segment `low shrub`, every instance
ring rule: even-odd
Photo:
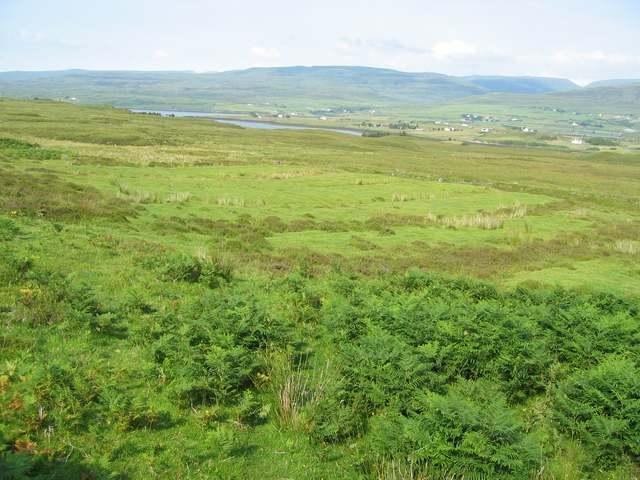
[[[31,257],[17,256],[11,250],[0,251],[0,279],[8,285],[22,281],[32,268],[33,266],[33,260]]]
[[[14,313],[14,317],[17,321],[25,323],[32,327],[35,327],[60,323],[69,316],[70,312],[69,306],[65,301],[65,296],[66,292],[57,286],[40,287],[32,288],[25,288],[21,290],[19,299]]]
[[[445,395],[429,393],[416,397],[413,403],[413,411],[407,415],[393,414],[372,418],[368,444],[367,456],[371,465],[388,457],[409,463],[428,474],[428,478],[472,478],[517,479],[527,478],[538,464],[541,453],[534,438],[527,434],[515,411],[509,408],[505,398],[494,385],[483,382],[463,381],[451,387]]]
[[[186,407],[193,405],[205,405],[213,403],[223,403],[238,399],[244,390],[251,387],[251,378],[259,371],[260,363],[258,357],[248,349],[238,344],[233,336],[210,325],[205,322],[192,320],[182,323],[178,328],[174,326],[160,337],[154,344],[154,355],[156,363],[161,367],[169,382],[169,389],[173,397]]]
[[[125,391],[111,386],[102,389],[96,399],[98,415],[99,419],[108,424],[113,425],[120,431],[129,431],[147,429],[157,430],[170,427],[173,423],[169,412],[154,405],[148,399],[137,396],[132,396]]]
[[[601,137],[588,137],[585,139],[587,144],[594,146],[617,146],[620,144],[617,140],[609,138]]]
[[[378,138],[390,135],[390,133],[381,131],[373,130],[365,130],[361,133],[363,137],[374,138]]]
[[[163,270],[163,275],[166,280],[173,281],[182,281],[190,283],[201,283],[211,288],[216,288],[222,284],[231,281],[232,277],[232,270],[230,265],[219,259],[213,259],[206,257],[192,257],[184,254],[166,258]]]
[[[438,382],[428,367],[429,363],[416,351],[395,336],[375,331],[359,338],[355,343],[347,343],[341,347],[341,372],[344,377],[344,386],[348,394],[350,403],[359,405],[367,416],[382,408],[390,406],[400,409],[406,408],[416,393],[425,388],[435,388]]]
[[[0,215],[0,241],[8,241],[12,240],[20,234],[20,230],[14,221],[9,218]]]
[[[21,215],[73,221],[96,217],[109,218],[113,220],[136,216],[136,212],[128,202],[112,197],[107,196],[94,188],[65,181],[53,174],[47,173],[34,174],[0,169],[0,213],[14,212]]]
[[[38,160],[53,160],[62,158],[63,153],[57,150],[44,148],[37,144],[25,142],[10,138],[0,138],[0,153],[12,159],[22,159],[24,158]]]
[[[612,467],[620,463],[625,456],[636,459],[640,457],[640,369],[633,360],[617,357],[609,357],[591,369],[579,371],[571,375],[558,386],[554,400],[553,417],[558,428],[576,438],[588,446],[592,452],[594,464]]]
[[[325,394],[314,407],[311,413],[309,432],[312,439],[321,443],[337,443],[363,435],[366,431],[367,419],[366,410],[361,408],[358,404],[351,403],[348,392],[345,385],[339,382],[329,385]]]
[[[183,406],[217,403],[223,404],[236,401],[249,389],[253,388],[253,379],[265,369],[262,353],[268,349],[285,347],[291,343],[291,325],[271,316],[262,302],[254,293],[236,291],[217,295],[212,293],[186,305],[177,317],[168,317],[164,320],[163,331],[153,345],[155,360],[169,380],[169,387],[173,395]]]

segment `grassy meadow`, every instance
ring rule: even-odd
[[[365,138],[320,131],[249,130],[205,120],[166,118],[107,107],[0,99],[0,478],[244,478],[513,479],[638,478],[640,454],[640,154],[629,151],[578,151],[469,144],[406,136]]]

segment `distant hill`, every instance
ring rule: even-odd
[[[518,93],[542,93],[575,89],[579,88],[578,85],[567,79],[536,77],[515,77],[493,76],[472,76],[463,78],[471,83],[491,92]]]
[[[555,110],[561,110],[569,112],[589,113],[630,114],[640,115],[640,83],[633,83],[620,86],[604,86],[538,94],[523,94],[495,93],[459,99],[448,103],[445,107],[454,105],[469,111],[478,112],[502,112],[526,109],[539,112]]]
[[[579,111],[587,111],[595,113],[607,112],[608,113],[640,113],[640,82],[618,86],[605,86],[583,89],[576,91],[567,92],[563,94],[554,94],[549,96],[556,99],[564,104],[566,108],[572,108]]]
[[[593,82],[587,86],[588,88],[601,87],[617,87],[628,86],[638,84],[640,85],[640,79],[611,79],[613,80],[608,80]]]
[[[412,109],[450,104],[489,107],[522,107],[538,109],[561,109],[584,112],[640,113],[640,80],[615,80],[595,83],[586,88],[580,88],[569,80],[541,77],[470,76],[457,77],[434,73],[416,73],[366,67],[325,66],[321,67],[297,67],[257,68],[216,73],[177,72],[97,71],[73,70],[47,72],[0,72],[0,96],[27,98],[39,97],[74,100],[81,103],[102,103],[122,107],[203,111],[266,111],[288,109],[301,111],[331,109],[362,110],[381,107],[408,107]]]
[[[380,68],[328,66],[324,67],[301,67],[257,68],[217,73],[172,72],[103,71],[72,70],[51,72],[0,72],[0,96],[27,98],[37,97],[56,98],[74,98],[83,103],[105,103],[125,107],[190,109],[202,111],[215,110],[217,105],[237,105],[246,109],[247,104],[271,105],[292,108],[366,108],[395,105],[431,105],[491,93],[519,93],[526,94],[562,91],[578,87],[568,80],[532,77],[511,77],[489,76],[456,77],[433,73],[412,73]]]

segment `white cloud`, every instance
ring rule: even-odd
[[[154,57],[157,58],[165,58],[169,57],[169,53],[166,50],[162,49],[156,49],[154,53]]]
[[[19,29],[19,35],[20,39],[24,41],[36,43],[41,42],[46,39],[46,35],[42,32],[38,31],[34,31],[26,29]]]
[[[339,53],[345,55],[373,55],[377,54],[394,55],[422,55],[428,52],[420,47],[403,43],[393,38],[373,39],[364,40],[360,38],[343,37],[338,42],[336,48]]]
[[[341,38],[337,44],[337,49],[339,53],[346,55],[352,55],[360,53],[366,48],[365,43],[361,39],[357,38]]]
[[[266,60],[273,60],[277,59],[281,57],[280,51],[274,48],[266,47],[252,47],[251,50],[251,55],[259,59]]]
[[[433,45],[431,50],[434,57],[441,59],[456,57],[475,56],[478,51],[476,45],[458,40],[446,41],[438,42]]]

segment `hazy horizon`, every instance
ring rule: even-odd
[[[537,76],[567,78],[581,85],[598,80],[640,77],[640,53],[637,46],[637,26],[640,19],[640,6],[634,0],[617,0],[609,2],[567,0],[559,3],[546,0],[514,2],[496,0],[489,5],[467,0],[454,1],[447,4],[409,0],[399,7],[380,1],[346,3],[330,0],[320,5],[305,6],[291,0],[274,0],[268,3],[250,1],[231,3],[189,0],[176,4],[167,0],[116,1],[87,7],[81,0],[61,0],[54,4],[36,0],[4,0],[0,7],[0,71],[36,71],[65,69],[215,72],[256,67],[303,66],[364,66],[414,72],[434,72],[457,76],[476,75]]]

